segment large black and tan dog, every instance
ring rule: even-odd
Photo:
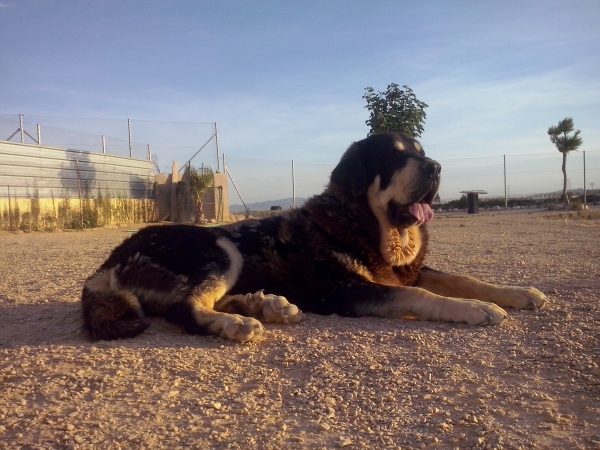
[[[312,198],[301,208],[260,220],[248,220],[216,228],[204,228],[183,225],[151,226],[143,229],[116,248],[105,263],[85,282],[82,299],[85,326],[92,339],[110,339],[132,337],[148,328],[147,315],[160,315],[192,334],[214,334],[242,342],[257,340],[263,331],[261,322],[296,323],[301,319],[301,311],[348,316],[374,316],[455,322],[484,326],[498,324],[508,317],[503,308],[533,309],[542,307],[548,299],[535,288],[501,286],[484,283],[469,277],[441,273],[424,266],[428,242],[426,224],[434,217],[430,205],[436,195],[440,179],[440,164],[426,157],[419,143],[407,135],[387,133],[371,136],[352,145],[332,172],[330,182],[323,193]]]

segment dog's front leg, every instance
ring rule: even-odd
[[[496,325],[508,318],[506,312],[495,304],[472,299],[466,299],[447,297],[434,294],[424,289],[412,287],[390,287],[373,284],[364,284],[349,288],[343,293],[338,291],[336,295],[343,295],[344,308],[339,314],[358,316],[375,316],[387,318],[416,318],[421,320],[451,322],[480,326]]]
[[[439,295],[453,297],[475,299],[493,303],[503,307],[518,309],[538,309],[543,307],[548,301],[545,295],[537,289],[530,287],[506,286],[485,283],[470,277],[441,272],[428,268],[423,268],[417,286]]]

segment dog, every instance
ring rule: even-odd
[[[144,228],[115,248],[104,264],[85,281],[82,294],[84,327],[93,340],[132,338],[150,326],[146,316],[162,316],[188,333],[215,335],[241,342],[258,340],[264,332],[262,323],[298,323],[304,312],[355,317],[372,316],[464,323],[476,326],[496,325],[509,318],[504,308],[533,309],[542,308],[548,299],[536,288],[493,285],[469,277],[435,271],[424,264],[428,245],[427,224],[434,216],[431,206],[439,188],[441,168],[437,162],[427,157],[419,142],[406,134],[386,133],[372,135],[351,145],[333,171],[324,192],[309,199],[302,207],[259,220],[250,219],[218,227],[206,228],[189,225],[155,225]]]

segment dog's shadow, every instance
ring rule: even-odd
[[[105,347],[136,347],[169,348],[173,347],[218,348],[224,343],[212,336],[192,336],[184,334],[176,327],[167,323],[161,318],[150,318],[151,326],[146,332],[132,339],[93,342],[88,339],[83,329],[83,324],[80,301],[73,302],[51,302],[39,304],[22,304],[12,305],[4,302],[0,302],[0,348],[17,348],[27,346],[47,346],[60,345],[90,347],[94,346]]]

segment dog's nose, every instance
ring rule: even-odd
[[[435,161],[428,161],[423,168],[424,174],[433,178],[438,178],[440,177],[441,169],[441,165]]]

